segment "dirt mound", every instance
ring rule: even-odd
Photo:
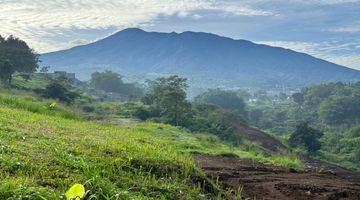
[[[234,126],[239,134],[240,134],[246,139],[250,141],[258,143],[262,149],[264,153],[269,155],[278,154],[285,154],[290,151],[287,147],[278,140],[270,135],[258,129],[250,127],[246,125],[240,124],[239,124],[234,125]]]
[[[243,188],[243,197],[252,199],[256,199],[299,200],[317,199],[330,200],[341,199],[356,200],[360,200],[360,180],[355,177],[359,177],[359,174],[350,171],[346,171],[347,176],[340,176],[345,173],[337,170],[337,168],[319,171],[317,169],[311,168],[312,162],[308,162],[309,165],[306,171],[298,172],[294,170],[289,170],[279,167],[259,163],[255,163],[250,160],[244,160],[237,158],[203,155],[198,154],[194,156],[198,163],[204,170],[207,176],[215,181],[218,180],[223,188],[227,189],[229,188],[234,189]]]

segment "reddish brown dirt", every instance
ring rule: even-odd
[[[255,163],[249,160],[244,160],[237,158],[233,158],[218,156],[213,156],[196,154],[194,156],[198,163],[204,170],[207,176],[214,181],[218,180],[224,189],[234,189],[243,188],[243,197],[258,200],[262,199],[270,200],[274,199],[281,200],[308,200],[312,199],[329,200],[345,199],[348,200],[360,200],[360,175],[356,173],[331,165],[325,164],[321,162],[309,159],[307,162],[307,170],[300,172],[293,170],[287,170],[283,168],[259,163]]]

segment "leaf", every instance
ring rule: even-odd
[[[85,189],[83,185],[81,184],[75,184],[66,192],[66,196],[67,200],[71,200],[78,199],[84,198],[83,197],[85,193]]]
[[[56,102],[52,102],[49,106],[49,110],[50,109],[52,110],[56,108],[57,104]]]

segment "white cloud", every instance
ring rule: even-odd
[[[328,58],[327,59],[332,62],[340,64],[356,69],[360,70],[360,55],[343,55],[341,56],[328,56]]]
[[[235,15],[270,15],[270,12],[259,10],[255,10],[249,7],[229,4],[225,4],[210,0],[170,0],[168,1],[158,0],[59,0],[0,0],[0,34],[5,35],[13,34],[27,41],[37,50],[41,52],[61,49],[69,47],[70,41],[84,38],[69,38],[74,32],[79,30],[106,29],[113,28],[118,30],[123,28],[145,26],[150,23],[159,16],[168,16],[177,14],[178,17],[190,17],[193,19],[199,19],[204,16],[194,13],[190,13],[200,10],[217,11]],[[56,41],[52,38],[58,37]],[[62,41],[58,39],[62,37]]]
[[[203,18],[203,16],[198,14],[194,14],[193,16],[192,14],[192,18],[196,20]]]
[[[242,0],[248,3],[262,3],[266,2],[287,3],[295,3],[310,4],[308,5],[314,4],[331,5],[339,4],[352,3],[359,3],[360,1],[360,0],[275,0],[277,1],[271,0]]]
[[[311,42],[286,41],[260,41],[257,43],[273,46],[281,47],[294,50],[300,52],[306,53],[313,56],[333,62],[337,64],[341,65],[360,70],[360,54],[356,54],[354,50],[360,50],[360,42],[344,43],[337,41],[317,43]],[[343,54],[346,52],[353,52],[350,54]]]
[[[223,11],[221,12],[223,12],[236,15],[251,16],[272,16],[277,15],[276,13],[269,11],[262,10],[260,9],[255,9],[248,6],[250,5],[242,4],[235,4],[222,2],[217,4],[213,7],[208,9]]]
[[[78,39],[70,41],[69,42],[70,45],[76,45],[74,46],[88,44],[90,41],[83,39]]]
[[[343,33],[359,33],[360,31],[360,24],[355,24],[357,25],[354,25],[342,27],[327,29],[326,31],[332,32]]]

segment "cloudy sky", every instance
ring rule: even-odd
[[[0,0],[0,34],[4,36],[12,34],[25,40],[37,51],[41,53],[63,49],[82,44],[88,43],[105,37],[117,31],[130,27],[139,27],[149,31],[179,32],[186,31],[195,31],[210,32],[238,39],[245,39],[260,43],[289,48],[360,70],[360,0]]]

